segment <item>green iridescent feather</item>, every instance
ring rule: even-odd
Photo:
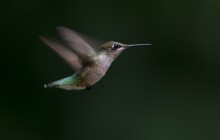
[[[81,73],[77,73],[77,72],[71,76],[67,77],[63,79],[61,79],[52,83],[51,83],[47,85],[44,86],[46,87],[59,87],[57,88],[61,87],[65,87],[74,86],[81,82],[82,78],[80,74]]]

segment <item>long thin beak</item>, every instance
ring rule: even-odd
[[[130,47],[141,46],[150,46],[152,44],[130,44],[126,46]]]

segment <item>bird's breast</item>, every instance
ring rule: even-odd
[[[106,73],[111,64],[111,61],[107,56],[103,55],[99,55],[101,56],[97,56],[96,61],[96,62],[93,66],[87,67],[83,73],[82,74],[83,80],[84,85],[92,85],[99,81]]]
[[[90,86],[94,84],[100,80],[105,74],[106,71],[102,69],[99,68],[99,66],[92,66],[94,67],[90,67],[85,70],[82,74],[83,83],[82,84],[86,86]]]

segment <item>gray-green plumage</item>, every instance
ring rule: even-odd
[[[67,89],[71,90],[72,89],[77,89],[77,84],[78,84],[80,83],[82,79],[81,80],[81,76],[80,74],[76,72],[74,75],[64,78],[60,80],[58,80],[49,84],[45,84],[44,86],[45,88],[50,87],[64,88]]]
[[[103,77],[114,60],[126,49],[130,47],[136,46],[151,45],[149,44],[134,44],[128,45],[113,41],[110,41],[106,43],[102,44],[99,51],[97,51],[92,47],[83,39],[75,32],[66,28],[62,27],[58,27],[59,33],[62,39],[67,45],[65,46],[60,42],[51,38],[47,37],[41,37],[39,38],[58,54],[77,72],[71,76],[44,85],[45,88],[49,87],[53,87],[60,88],[68,90],[73,90],[88,89],[97,82]]]

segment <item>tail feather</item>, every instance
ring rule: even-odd
[[[51,88],[59,86],[59,83],[58,85],[57,81],[47,84],[44,84],[44,88]]]
[[[45,88],[60,88],[70,90],[70,89],[74,89],[76,85],[75,84],[80,81],[80,77],[78,73],[75,73],[74,75],[58,80],[44,85]]]

